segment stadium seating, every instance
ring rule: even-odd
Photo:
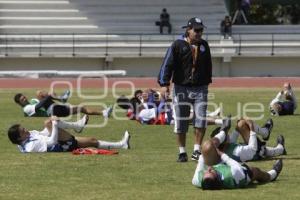
[[[1,22],[0,29],[2,33],[110,33],[130,33],[134,34],[141,33],[158,33],[158,28],[154,24],[158,19],[162,8],[166,7],[171,16],[171,22],[173,26],[174,33],[182,32],[181,26],[185,24],[190,17],[197,16],[202,17],[208,28],[207,32],[219,32],[219,23],[226,13],[225,5],[223,1],[215,0],[208,1],[202,0],[195,1],[191,0],[179,1],[181,0],[167,0],[163,1],[159,0],[146,1],[142,0],[47,0],[0,0],[0,4]]]
[[[300,50],[300,26],[257,26],[247,25],[233,26],[233,35],[231,39],[227,40],[222,39],[219,29],[220,22],[226,14],[224,0],[187,0],[183,1],[177,0],[154,0],[150,1],[138,0],[0,0],[0,57],[5,58],[0,60],[1,70],[49,70],[81,70],[118,69],[127,70],[129,75],[135,76],[156,75],[159,66],[168,46],[183,32],[181,26],[185,25],[188,19],[194,16],[200,16],[207,27],[203,36],[209,42],[215,68],[214,75],[219,76],[234,76],[247,74],[250,68],[264,66],[265,72],[260,73],[261,69],[250,75],[272,75],[274,65],[279,66],[283,65],[290,69],[295,69]],[[173,31],[171,35],[165,34],[159,35],[159,27],[155,26],[155,21],[159,20],[159,16],[162,8],[166,8],[170,14]],[[288,70],[280,71],[276,73],[287,74]],[[282,57],[297,60],[293,62],[288,59],[282,59]],[[139,70],[142,64],[144,70]]]

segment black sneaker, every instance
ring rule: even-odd
[[[231,127],[231,115],[228,115],[227,117],[223,119],[223,123],[220,130],[221,132],[222,130],[226,133],[227,133]]]
[[[279,135],[277,138],[277,144],[281,144],[283,146],[284,150],[282,155],[287,155],[286,149],[285,146],[285,140],[283,135]]]
[[[178,162],[187,162],[188,160],[188,158],[187,153],[180,153],[178,157],[177,163]]]
[[[265,137],[262,138],[266,141],[269,139],[273,126],[273,121],[271,118],[267,120],[265,124],[262,128],[266,128],[268,131],[268,135]]]
[[[199,159],[199,157],[201,154],[199,150],[197,150],[193,152],[191,158],[191,160],[198,161]]]
[[[283,165],[282,160],[283,159],[278,159],[280,160],[277,160],[273,166],[273,168],[276,172],[277,173],[276,177],[272,180],[270,181],[275,181],[279,175],[282,170]]]

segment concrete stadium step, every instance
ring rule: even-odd
[[[96,26],[91,26],[93,25],[87,26],[56,26],[58,25],[50,26],[22,26],[24,27],[18,26],[17,27],[11,26],[1,26],[0,24],[0,32],[4,33],[5,34],[41,34],[66,34],[79,33],[77,34],[84,33],[90,33],[92,34],[102,32],[98,30]]]
[[[71,5],[73,4],[1,4],[0,2],[0,8],[3,9],[69,9],[71,8],[76,9]]]
[[[300,33],[300,25],[233,25],[232,29],[233,33],[238,33],[242,34],[249,33],[257,33],[255,34],[262,33]]]
[[[120,33],[158,33],[158,27],[154,26],[154,22],[159,20],[159,15],[163,7],[166,7],[171,16],[171,21],[173,28],[173,33],[182,32],[181,26],[183,26],[190,17],[198,16],[203,19],[208,28],[208,32],[219,32],[220,21],[223,19],[226,14],[226,9],[223,1],[215,0],[208,1],[204,0],[187,0],[183,1],[179,0],[168,0],[164,1],[156,0],[151,1],[129,0],[124,0],[120,1],[116,0],[91,0],[87,1],[79,0],[70,0],[74,6],[80,10],[92,20],[96,24],[99,26],[99,31],[118,33],[118,27]]]
[[[136,0],[49,0],[8,0],[6,1],[0,0],[0,17],[25,17],[21,21],[16,18],[0,18],[1,25],[10,25],[0,27],[2,33],[11,33],[15,31],[20,34],[23,31],[30,33],[66,33],[79,31],[79,33],[119,33],[158,33],[158,27],[153,24],[158,20],[162,8],[166,7],[171,16],[171,22],[173,27],[174,33],[182,33],[181,26],[185,24],[188,19],[195,16],[200,15],[199,17],[203,19],[208,28],[207,32],[219,31],[219,23],[226,13],[224,2],[217,0],[196,0],[187,0],[183,1],[179,0],[167,0],[163,1],[159,0],[146,1]],[[93,25],[90,31],[87,26],[83,29],[79,28],[72,29],[69,25],[65,30],[59,26],[55,32],[52,26],[56,25],[60,26],[66,23],[70,25],[77,25],[77,21],[79,25]],[[53,18],[53,20],[46,17],[87,17],[89,20],[70,19],[66,20]],[[40,30],[37,28],[42,28],[41,24],[52,25]],[[31,19],[27,17],[40,17],[40,19]],[[18,28],[11,25],[24,25]],[[100,27],[98,29],[94,28],[96,26]],[[30,29],[34,24],[34,28]],[[28,12],[30,10],[33,12]]]
[[[40,12],[1,12],[1,9],[0,12],[0,17],[38,17],[36,18],[41,17],[41,18],[50,17],[87,17],[83,15],[79,11],[77,12],[64,12],[66,11],[58,12],[46,12],[48,11]]]
[[[161,6],[165,5],[167,7],[175,4],[173,3],[176,2],[176,5],[200,5],[204,6],[205,5],[209,5],[213,4],[218,5],[220,4],[220,0],[209,0],[211,1],[203,0],[199,0],[195,1],[191,0],[180,1],[168,0],[160,1],[162,0],[140,1],[142,0],[121,0],[123,1],[115,0],[89,0],[85,1],[79,0],[69,0],[70,2],[79,4],[90,5],[100,5],[98,4],[105,5],[140,5],[144,6],[149,5],[156,5]]]
[[[91,25],[91,23],[86,19],[81,19],[81,18],[77,20],[73,18],[67,19],[58,19],[60,18],[55,19],[51,19],[47,18],[48,19],[44,20],[40,18],[36,18],[37,20],[28,19],[24,18],[24,20],[2,20],[0,16],[0,23],[2,26],[7,25],[15,26],[19,25],[21,26],[25,25],[29,26],[40,25],[40,26],[45,25],[67,25],[65,26],[72,25]]]
[[[83,7],[83,10],[87,10],[88,12],[92,12],[101,14],[108,13],[129,13],[127,14],[136,13],[143,13],[141,12],[152,13],[158,15],[160,14],[161,10],[161,6],[143,6],[145,7],[139,6],[132,6],[128,5],[120,6],[106,6],[100,5],[102,6],[98,8],[97,6],[89,7]],[[196,5],[187,6],[183,6],[175,5],[177,6],[169,7],[167,9],[170,14],[176,14],[183,11],[188,13],[189,12],[195,12],[195,6]],[[224,12],[222,7],[216,7],[209,5],[211,6],[203,6],[200,8],[196,9],[199,10],[199,14],[205,13],[205,14],[209,12],[209,11],[214,12],[222,11]]]

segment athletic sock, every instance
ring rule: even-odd
[[[236,143],[239,136],[239,132],[236,130],[234,130],[230,135],[229,137],[230,143]]]
[[[181,154],[182,153],[186,153],[185,147],[179,147],[179,153]]]
[[[85,125],[83,121],[82,120],[84,119],[81,119],[75,122],[68,122],[61,120],[58,121],[58,128],[65,129],[75,129],[73,130],[78,131]]]
[[[258,134],[262,136],[264,138],[266,138],[268,136],[269,132],[270,131],[266,128],[263,128],[258,125],[255,123],[254,124],[254,131]]]
[[[268,157],[272,157],[282,155],[284,151],[284,147],[280,144],[279,144],[275,147],[266,147],[266,150],[265,155]]]
[[[194,144],[194,151],[199,151],[200,153],[200,147],[202,147],[198,144]]]
[[[220,144],[224,142],[226,138],[226,135],[224,131],[220,131],[217,135],[213,136],[219,140]]]
[[[267,172],[270,176],[270,179],[271,181],[275,179],[277,175],[277,174],[276,170],[273,169]]]
[[[257,137],[255,132],[251,131],[250,130],[250,135],[248,143],[248,146],[251,147],[252,150],[257,151],[258,147],[257,142]]]
[[[117,142],[113,142],[105,141],[98,140],[98,148],[109,149],[118,149],[123,147],[124,143],[121,141]]]
[[[218,125],[223,125],[223,120],[221,119],[215,119],[215,124]]]

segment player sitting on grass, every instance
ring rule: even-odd
[[[58,104],[54,101],[66,102],[66,98],[59,98],[55,96],[51,95],[47,95],[46,93],[42,93],[38,95],[38,99],[32,99],[28,101],[27,97],[21,93],[17,93],[14,98],[14,101],[23,108],[24,115],[27,117],[46,117],[54,115],[54,116],[63,117],[79,113],[82,113],[90,115],[103,115],[107,119],[110,115],[112,111],[112,107],[108,107],[107,109],[101,110],[103,111],[88,108],[84,106],[73,106],[65,104]]]
[[[202,149],[203,154],[200,157],[192,180],[192,184],[200,188],[205,189],[213,190],[220,189],[230,189],[247,187],[251,183],[255,181],[262,183],[266,183],[271,181],[275,181],[279,175],[282,169],[282,159],[276,161],[271,170],[267,172],[260,169],[256,167],[250,167],[245,164],[241,164],[229,157],[228,155],[216,148],[211,140],[203,142]],[[215,163],[209,163],[208,160],[211,155],[218,158],[219,162]]]
[[[264,140],[268,140],[273,126],[273,122],[270,118],[262,128],[256,124],[251,120],[240,119],[237,123],[235,131],[231,134],[227,136],[227,133],[230,128],[230,120],[228,120],[226,125],[219,129],[214,130],[211,136],[214,136],[211,140],[217,148],[226,153],[229,157],[239,162],[251,161],[256,160],[260,160],[264,158],[268,158],[281,155],[285,155],[286,153],[284,142],[284,138],[281,134],[277,138],[277,143],[276,147],[270,147],[266,146],[266,143],[261,141],[257,136],[257,134],[260,134]],[[244,144],[237,143],[237,139],[240,134],[243,138]],[[210,160],[213,162],[217,162],[217,157],[210,156]]]
[[[270,111],[272,115],[293,115],[297,107],[297,101],[294,93],[290,84],[291,83],[284,83],[283,90],[278,93],[275,98],[271,101],[270,106]]]
[[[128,149],[130,148],[129,144],[130,134],[126,131],[123,137],[123,139],[118,142],[111,142],[99,140],[95,138],[91,137],[76,137],[72,135],[64,129],[74,129],[75,132],[81,132],[88,121],[88,115],[84,115],[83,118],[76,122],[67,122],[60,119],[54,116],[47,120],[46,120],[44,124],[45,128],[41,131],[37,131],[35,130],[29,131],[19,124],[16,124],[10,127],[8,131],[8,137],[13,144],[17,144],[20,151],[24,153],[39,152],[59,152],[72,151],[78,148],[82,148],[91,147],[103,149],[120,149],[118,148]]]

